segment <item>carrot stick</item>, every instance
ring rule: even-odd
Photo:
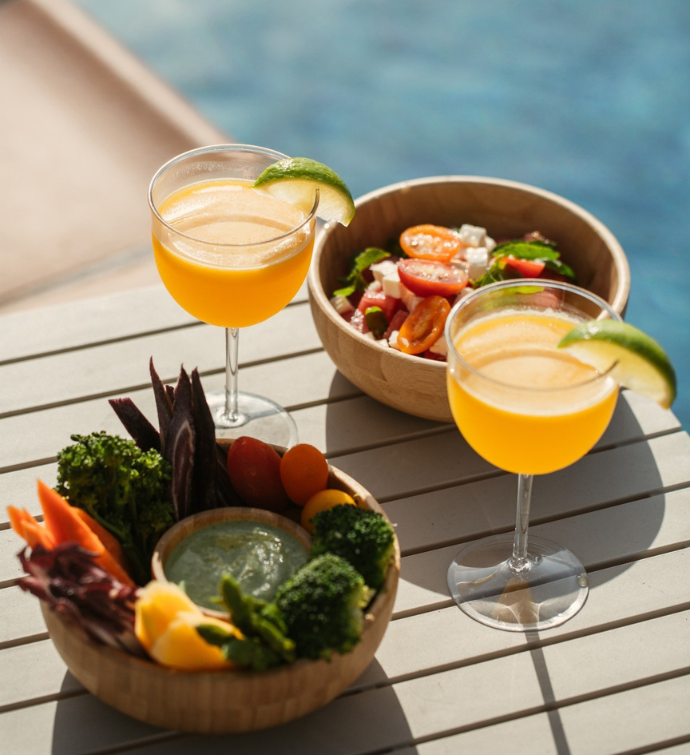
[[[24,536],[29,546],[33,549],[36,545],[40,545],[49,550],[51,550],[56,546],[48,531],[37,522],[24,522]]]
[[[126,559],[119,541],[106,529],[85,511],[74,505],[71,510],[85,523],[98,538],[113,558],[124,568],[126,568]]]
[[[105,570],[124,584],[134,586],[133,582],[126,572],[106,549],[103,543],[82,519],[75,513],[75,509],[57,492],[38,480],[38,493],[47,529],[57,545],[64,542],[74,542],[87,550],[97,554],[96,562]]]
[[[8,506],[7,509],[12,527],[15,532],[26,541],[28,545],[32,548],[39,544],[48,549],[52,549],[55,544],[52,538],[45,527],[41,526],[33,516],[26,510]]]

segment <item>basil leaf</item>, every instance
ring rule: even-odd
[[[360,273],[367,269],[371,265],[376,263],[390,256],[388,252],[380,248],[374,247],[369,247],[355,257],[354,266],[354,271]]]
[[[333,291],[333,296],[339,296],[348,297],[354,293],[357,288],[353,285]]]

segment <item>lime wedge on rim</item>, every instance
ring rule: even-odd
[[[655,400],[664,408],[670,407],[676,395],[676,377],[674,368],[662,347],[653,338],[629,324],[606,319],[587,321],[577,326],[563,337],[557,347],[565,349],[580,361],[594,367],[600,372],[605,372],[612,367],[610,374],[619,384]]]
[[[335,221],[347,226],[354,216],[355,208],[350,191],[340,176],[327,166],[310,158],[296,157],[281,160],[271,165],[262,172],[253,184],[254,188],[262,188],[275,197],[296,206],[305,212],[309,212],[313,206],[315,195],[315,189],[319,189],[319,203],[316,214],[320,218],[326,221]]]

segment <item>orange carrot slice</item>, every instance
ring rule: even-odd
[[[29,512],[24,509],[18,509],[12,506],[8,506],[7,509],[12,527],[15,532],[26,541],[28,545],[32,548],[39,544],[48,549],[52,549],[55,544],[53,539],[50,535],[45,527],[41,526],[38,522]]]
[[[110,554],[123,568],[126,568],[126,559],[119,541],[104,527],[100,524],[87,512],[73,505],[72,509],[73,513],[79,517],[99,539]]]
[[[37,522],[24,522],[24,536],[29,546],[33,549],[36,545],[40,545],[49,550],[51,550],[56,546],[48,531]]]
[[[86,549],[97,554],[96,562],[105,570],[124,584],[134,586],[134,583],[126,572],[106,549],[103,543],[82,519],[75,513],[75,509],[57,492],[38,480],[38,493],[46,526],[55,543],[74,542]]]

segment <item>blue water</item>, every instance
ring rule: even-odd
[[[305,155],[329,164],[345,178],[355,196],[399,180],[441,174],[473,174],[513,179],[551,190],[580,204],[604,222],[620,240],[631,264],[632,288],[626,319],[658,339],[672,358],[679,375],[679,396],[673,409],[686,427],[690,426],[690,254],[690,2],[683,0],[428,0],[124,0],[76,0],[80,5],[187,97],[206,117],[239,141],[272,147],[290,155]]]

